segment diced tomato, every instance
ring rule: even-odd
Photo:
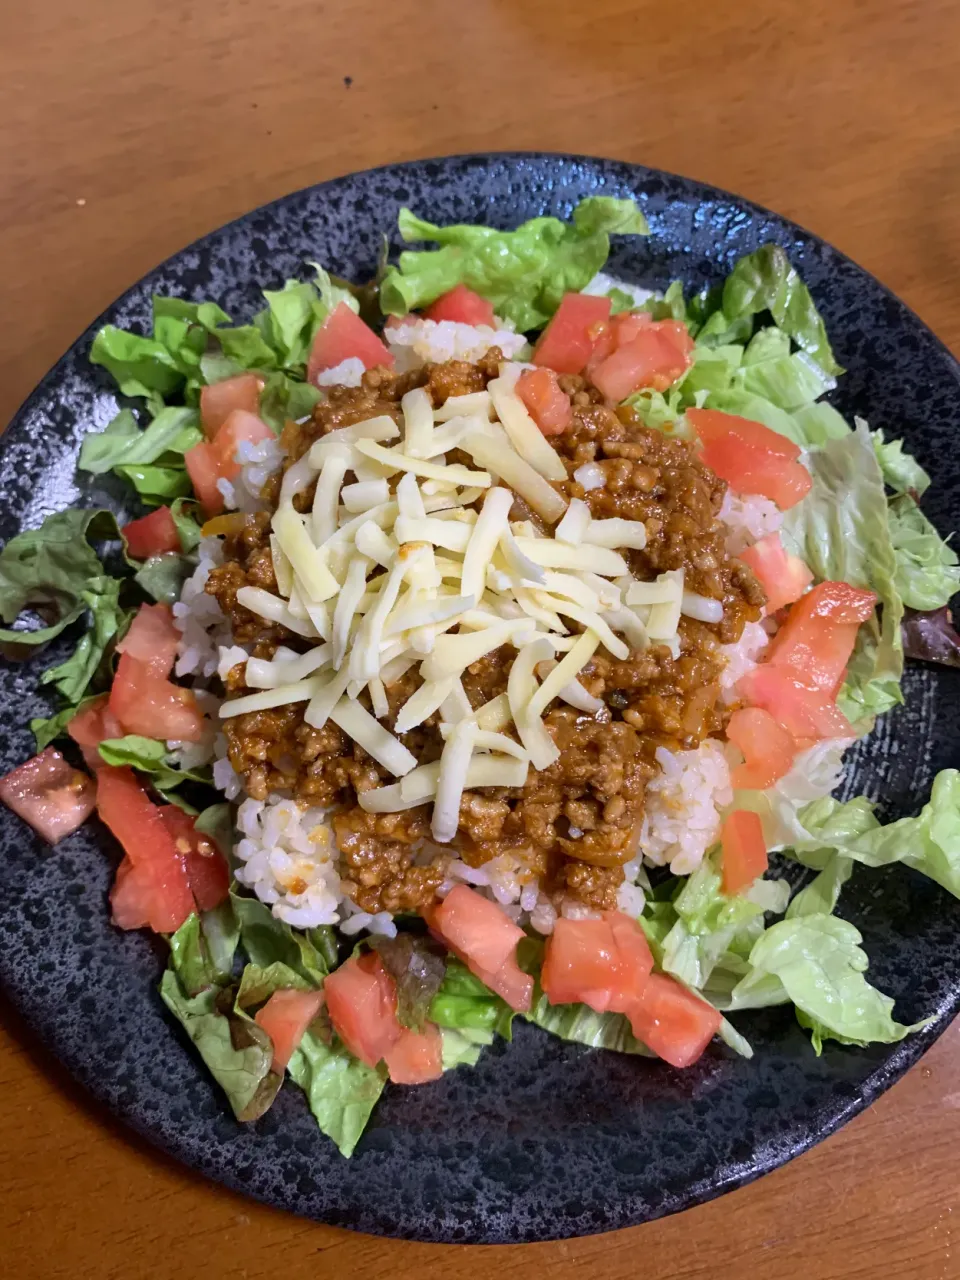
[[[559,918],[546,943],[540,979],[542,988],[552,1004],[580,1002],[596,991],[603,996],[621,980],[621,965],[619,951],[610,921],[605,919],[586,919],[576,920]],[[603,1004],[602,1013],[608,1006],[606,1000],[598,997],[597,1002]]]
[[[168,552],[180,551],[180,541],[170,508],[164,504],[148,515],[122,526],[121,532],[125,538],[129,555],[136,559],[146,559]]]
[[[88,775],[75,768],[54,748],[49,747],[0,779],[0,801],[26,822],[50,844],[54,845],[78,828],[92,813],[96,800],[95,785]]]
[[[465,885],[458,885],[450,891],[435,914],[436,926],[448,943],[487,972],[495,972],[506,960],[514,958],[517,944],[524,935],[522,930],[510,920],[497,904]]]
[[[211,910],[227,898],[229,892],[230,874],[225,857],[212,840],[196,829],[195,820],[176,805],[159,806],[160,816],[173,839],[178,853],[183,859],[191,891],[200,910]]]
[[[533,355],[533,363],[550,368],[560,373],[579,374],[584,370],[605,324],[609,320],[611,303],[609,298],[576,293],[567,293],[537,343]]]
[[[461,283],[434,301],[423,313],[423,318],[433,321],[450,321],[475,326],[483,325],[496,328],[496,320],[493,305],[487,300]]]
[[[719,1012],[668,975],[651,973],[639,999],[631,1008],[628,1015],[635,1036],[666,1061],[679,1068],[688,1066],[698,1060],[709,1042],[719,1029],[722,1020]]]
[[[345,302],[341,302],[330,314],[315,335],[308,362],[307,381],[313,383],[320,372],[335,367],[348,358],[359,358],[367,370],[379,366],[394,367],[394,358],[381,339]]]
[[[764,589],[767,596],[766,615],[770,615],[787,605],[799,600],[815,576],[802,559],[786,552],[782,545],[779,533],[773,533],[760,539],[751,546],[740,552],[738,558],[747,564]]]
[[[200,416],[204,434],[208,440],[212,440],[234,410],[241,410],[252,415],[259,415],[260,397],[265,381],[255,373],[242,373],[203,388],[200,394]]]
[[[645,937],[636,922],[620,912],[607,912],[603,919],[558,920],[547,942],[541,974],[541,986],[552,1004],[584,1002],[599,1012],[626,1012],[638,997],[652,968],[653,958]]]
[[[572,409],[570,399],[559,387],[556,373],[547,367],[534,370],[524,370],[517,383],[516,391],[545,437],[562,434],[569,426],[572,420]]]
[[[426,1022],[419,1032],[406,1028],[401,1029],[401,1035],[385,1054],[385,1061],[391,1081],[398,1084],[414,1085],[426,1083],[440,1078],[443,1073],[442,1058],[442,1037],[439,1029],[435,1024]]]
[[[681,377],[690,364],[693,342],[683,322],[670,320],[641,325],[632,339],[618,346],[616,350],[593,369],[591,376],[594,385],[611,401],[619,402],[632,393],[644,387],[665,390]]]
[[[721,840],[723,883],[724,892],[729,895],[740,894],[768,869],[768,859],[761,822],[757,813],[746,810],[734,810],[725,817],[721,829]]]
[[[396,990],[393,981],[384,969],[379,957],[373,952],[348,960],[324,979],[324,992],[331,1021],[337,1033],[351,1052],[370,1067],[376,1067],[400,1037],[402,1030],[396,1016]]]
[[[874,592],[857,588],[842,582],[822,582],[791,607],[786,620],[769,647],[767,661],[788,671],[792,677],[805,686],[835,695],[841,683],[853,650],[860,625],[872,616],[878,598]]]
[[[111,896],[115,922],[123,928],[136,928],[148,923],[156,932],[174,932],[195,909],[183,856],[179,853],[158,807],[153,804],[130,768],[104,767],[98,771],[96,804],[101,818],[121,844],[127,856],[127,866],[122,864]]]
[[[638,336],[641,330],[654,323],[651,315],[647,312],[624,312],[610,318],[602,327],[595,340],[593,350],[584,370],[585,377],[592,380],[593,371],[620,347]]]
[[[193,489],[205,512],[212,517],[224,510],[224,499],[217,486],[220,476],[218,456],[212,444],[205,441],[194,446],[184,453],[184,461]]]
[[[748,704],[765,709],[796,741],[835,738],[851,738],[855,736],[852,726],[835,704],[832,696],[806,686],[795,680],[787,669],[768,663],[758,666],[741,678],[737,685],[737,692]]]
[[[508,958],[495,972],[489,972],[482,969],[469,959],[459,956],[466,963],[468,968],[487,986],[498,995],[512,1008],[518,1012],[530,1012],[534,986],[533,978],[521,969],[514,958]]]
[[[76,714],[67,724],[68,735],[80,746],[87,766],[97,770],[105,764],[97,748],[100,742],[124,737],[124,728],[109,709],[109,695],[105,694],[95,700]]]
[[[610,921],[621,962],[621,976],[619,989],[612,989],[607,1007],[610,1011],[626,1013],[644,987],[653,967],[653,958],[646,936],[637,921],[621,912],[606,912],[606,918]]]
[[[690,408],[685,415],[702,443],[701,460],[739,494],[759,494],[772,500],[782,511],[792,507],[808,493],[812,484],[810,473],[797,460],[801,449],[784,436],[760,423],[718,410]]]
[[[155,674],[151,667],[125,652],[120,659],[110,694],[109,709],[127,733],[163,740],[199,741],[203,733],[203,722],[194,692],[181,687]]]
[[[727,724],[727,738],[743,752],[745,762],[731,770],[731,784],[735,790],[765,790],[790,771],[797,748],[794,740],[769,712],[758,707],[736,709]]]
[[[236,458],[237,450],[241,443],[257,444],[266,439],[273,439],[276,433],[257,415],[238,409],[231,413],[218,431],[212,445],[217,460],[220,477],[231,481],[238,476],[242,465]]]
[[[117,652],[129,655],[148,667],[154,675],[165,677],[169,675],[174,665],[178,643],[181,637],[174,624],[172,608],[165,604],[160,603],[151,605],[142,604],[125,636],[117,645]]]
[[[323,991],[305,991],[293,989],[276,990],[254,1016],[254,1020],[270,1037],[274,1049],[271,1070],[281,1073],[285,1070],[295,1049],[299,1046],[304,1034],[321,1009],[324,1001]]]

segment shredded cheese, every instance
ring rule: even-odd
[[[394,450],[387,450],[374,442],[360,440],[355,447],[359,452],[391,469],[391,474],[401,471],[407,471],[413,474],[436,480],[448,479],[453,483],[459,486],[471,485],[483,488],[490,487],[492,481],[490,475],[483,471],[474,471],[459,465],[446,466],[408,456]]]
[[[488,391],[496,413],[517,453],[547,480],[566,481],[567,473],[563,462],[537,426],[513,388],[517,380],[504,375],[505,366],[501,365],[501,376],[488,384]],[[513,366],[519,376],[520,370]]]
[[[574,545],[580,544],[592,520],[590,509],[581,499],[572,498],[565,514],[555,529],[555,537],[561,541]]]
[[[538,663],[553,656],[553,650],[549,641],[544,638],[538,638],[521,647],[509,671],[507,693],[512,717],[521,741],[528,753],[534,768],[542,770],[548,767],[559,758],[560,752],[540,718],[529,713],[529,705],[538,688],[534,673]]]
[[[374,759],[400,779],[417,767],[416,757],[356,701],[342,697],[330,711],[329,717]]]
[[[463,719],[454,726],[453,731],[445,743],[442,751],[430,832],[437,843],[450,843],[458,830],[460,805],[473,752],[476,733],[476,723],[469,719]]]
[[[434,417],[430,396],[424,388],[416,388],[406,393],[401,399],[401,408],[404,418],[404,448],[409,455],[416,458],[430,458],[440,451],[432,443]]]
[[[507,489],[498,486],[491,489],[486,494],[480,514],[470,533],[465,550],[461,580],[461,592],[479,599],[485,584],[486,570],[501,539],[505,530],[509,532],[509,517],[514,495]]]
[[[280,547],[309,596],[315,602],[320,603],[336,594],[339,589],[339,585],[329,569],[321,553],[314,544],[306,530],[302,516],[289,504],[280,504],[272,519],[272,529],[276,536]]]
[[[535,511],[550,523],[557,521],[566,509],[566,502],[540,473],[512,449],[504,433],[492,425],[483,429],[467,432],[462,441],[462,448],[481,466],[496,474],[527,501]]]
[[[385,478],[358,482],[342,487],[340,494],[340,499],[348,512],[355,513],[367,511],[384,503],[389,500],[389,488]]]
[[[314,676],[294,683],[263,690],[259,692],[223,701],[218,709],[221,720],[293,703],[308,701],[316,695],[323,683],[323,677]]]
[[[596,631],[588,629],[578,639],[574,645],[549,674],[531,698],[525,712],[531,717],[540,717],[553,699],[558,696],[563,688],[574,679],[589,661],[600,644],[600,637]]]

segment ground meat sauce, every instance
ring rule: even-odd
[[[550,893],[571,895],[596,909],[614,907],[625,863],[634,858],[647,781],[657,772],[656,748],[691,749],[723,729],[724,713],[718,706],[721,645],[738,641],[745,622],[761,617],[764,592],[745,566],[727,556],[717,516],[726,485],[698,461],[689,445],[646,427],[629,407],[612,410],[580,376],[559,378],[574,407],[571,429],[551,441],[566,464],[569,479],[557,489],[587,502],[594,516],[643,520],[649,537],[645,550],[626,553],[632,569],[642,579],[683,567],[687,589],[724,603],[723,622],[711,625],[681,618],[677,659],[662,645],[616,661],[601,648],[581,674],[582,685],[606,705],[594,718],[557,703],[544,720],[561,757],[545,771],[532,770],[523,789],[493,788],[463,794],[458,855],[473,867],[506,853],[523,857]],[[357,805],[357,794],[395,779],[330,721],[320,731],[304,724],[302,703],[225,720],[229,759],[256,800],[282,789],[313,805],[332,808],[345,892],[365,911],[413,912],[433,901],[443,875],[437,864],[423,865],[417,848],[431,836],[429,806],[395,814],[368,814]],[[451,397],[482,390],[498,372],[499,351],[494,350],[475,365],[456,360],[399,376],[379,369],[366,373],[359,388],[331,388],[308,424],[289,424],[282,437],[287,467],[327,432],[385,413],[400,419],[399,398],[414,386],[426,386],[436,408]],[[308,643],[279,626],[270,626],[237,603],[236,592],[246,584],[276,591],[269,541],[269,514],[242,517],[225,540],[224,564],[212,571],[207,586],[231,620],[238,643],[255,645],[255,656],[270,658],[280,643],[301,651]],[[474,709],[504,691],[514,650],[503,647],[464,672],[463,687]],[[423,764],[439,758],[443,744],[436,714],[399,738]],[[391,730],[397,712],[421,682],[413,668],[386,690]],[[573,473],[588,461],[601,467],[606,483],[586,492]],[[239,665],[225,679],[228,697],[247,691]],[[269,506],[277,504],[279,475],[263,491]],[[313,494],[308,489],[295,504],[308,510]]]

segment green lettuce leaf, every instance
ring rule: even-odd
[[[321,397],[320,389],[306,382],[297,381],[281,371],[277,371],[268,375],[261,396],[260,415],[279,435],[287,420],[297,421],[308,416]]]
[[[278,1074],[271,1071],[273,1048],[269,1036],[250,1019],[234,1013],[229,989],[210,986],[190,996],[171,967],[163,975],[160,990],[161,997],[170,1011],[179,1021],[217,1082],[224,1091],[237,1119],[249,1122],[260,1117],[271,1105],[282,1079]]]
[[[749,364],[740,371],[737,380],[742,390],[748,394],[764,398],[785,411],[792,412],[815,401],[822,395],[836,386],[836,379],[827,375],[806,352],[802,352]]]
[[[196,549],[201,537],[201,524],[195,519],[199,509],[196,503],[191,501],[186,501],[182,498],[177,498],[171,505],[171,514],[179,537],[182,554],[189,555]]]
[[[803,888],[794,896],[787,909],[785,918],[790,919],[806,915],[832,914],[836,907],[841,890],[850,877],[853,867],[853,859],[837,852],[829,857],[823,869]]]
[[[292,1055],[288,1068],[289,1074],[305,1093],[311,1110],[322,1132],[334,1142],[344,1157],[351,1156],[386,1083],[386,1070],[382,1063],[373,1069],[360,1062],[338,1041],[328,1044],[309,1029]]]
[[[906,607],[923,612],[929,612],[946,605],[960,587],[960,569],[956,552],[939,534],[910,495],[903,493],[889,503],[889,528],[896,561],[895,584]]]
[[[275,962],[264,968],[250,963],[244,967],[235,999],[236,1006],[243,1011],[261,1006],[278,990],[286,990],[291,989],[305,991],[316,990],[315,985],[281,962]]]
[[[460,962],[449,959],[442,984],[430,1004],[429,1019],[442,1028],[450,1028],[465,1033],[497,1033],[507,1039],[511,1038],[514,1012],[501,998],[493,993]]]
[[[156,404],[156,396],[167,397],[182,387],[185,380],[185,374],[175,358],[164,344],[154,338],[139,335],[108,325],[101,329],[95,337],[90,354],[90,361],[107,369],[125,395],[146,397]]]
[[[676,279],[668,287],[662,297],[651,296],[637,309],[649,313],[655,321],[674,319],[686,322],[688,317],[682,281]]]
[[[192,496],[192,484],[183,464],[169,465],[146,464],[124,465],[115,467],[115,474],[130,483],[147,505],[153,506],[170,503],[174,500]]]
[[[898,439],[885,443],[882,429],[872,433],[878,460],[886,484],[897,493],[909,493],[913,495],[922,496],[930,484],[930,477],[911,455],[904,452],[903,441]]]
[[[77,467],[93,474],[102,474],[119,466],[143,466],[163,460],[169,469],[175,466],[165,455],[176,455],[181,460],[184,452],[203,440],[196,409],[181,406],[163,408],[145,429],[140,428],[130,409],[122,409],[102,432],[87,435],[82,442]]]
[[[72,718],[95,700],[95,696],[90,696],[81,700],[77,705],[66,706],[50,717],[38,717],[31,720],[30,727],[35,736],[38,751],[42,751],[46,746],[66,732],[66,728]]]
[[[397,222],[404,241],[432,241],[441,246],[436,250],[402,252],[398,266],[388,268],[380,287],[380,302],[384,314],[401,314],[425,306],[461,282],[493,303],[496,313],[523,331],[542,327],[555,311],[565,292],[582,290],[603,266],[610,252],[609,234],[649,234],[646,220],[634,201],[594,195],[578,203],[568,224],[554,217],[534,218],[512,231],[499,231],[483,226],[456,225],[441,227],[416,217],[409,209],[401,209]]]
[[[752,365],[781,359],[789,357],[791,349],[790,339],[787,333],[775,326],[768,326],[762,328],[755,333],[747,345],[743,357],[743,364],[745,368]]]
[[[740,259],[724,283],[723,289],[722,312],[729,322],[765,311],[769,312],[777,325],[828,374],[838,375],[844,371],[834,358],[823,321],[808,290],[781,247],[774,244],[768,244]]]
[[[230,980],[239,932],[229,901],[212,910],[199,914],[193,913],[170,938],[171,964],[182,986],[188,995],[192,996],[209,987],[215,987]]]
[[[802,1024],[812,1030],[815,1051],[820,1054],[823,1040],[829,1038],[853,1045],[896,1042],[917,1028],[900,1024],[891,1017],[894,1001],[869,984],[864,975],[868,962],[860,946],[861,934],[851,923],[826,914],[806,914],[772,924],[755,944],[749,958],[751,971],[733,992],[734,997],[753,986],[772,988],[777,982],[796,1007]]]
[[[274,917],[269,908],[258,900],[231,893],[231,901],[240,929],[242,945],[251,963],[265,969],[275,962],[283,963],[315,987],[321,985],[324,977],[338,962],[336,939],[333,930],[327,925],[303,931],[294,929]]]
[[[64,699],[73,705],[80,701],[97,671],[107,650],[127,616],[119,604],[120,580],[104,575],[88,579],[87,587],[80,592],[80,600],[89,612],[90,625],[81,637],[72,655],[62,663],[47,669],[40,678],[40,684],[53,684]]]
[[[463,1065],[474,1066],[478,1061],[483,1049],[493,1042],[493,1033],[445,1027],[441,1029],[442,1068],[444,1072]]]
[[[611,300],[611,316],[630,311],[635,310],[635,302],[633,297],[628,293],[618,287],[614,287],[607,291],[606,296]]]
[[[828,441],[842,438],[850,433],[851,428],[841,414],[828,402],[817,402],[800,407],[791,414],[797,433],[794,437],[803,447],[810,448],[822,446]]]
[[[177,768],[170,764],[171,758],[164,742],[136,735],[128,735],[122,738],[104,740],[98,745],[99,754],[107,764],[118,766],[129,766],[149,774],[153,785],[162,792],[167,792],[187,780],[204,783],[209,782],[207,774]]]
[[[628,1019],[622,1014],[608,1013],[598,1014],[584,1004],[566,1004],[553,1006],[542,993],[528,1014],[522,1015],[529,1021],[561,1039],[595,1048],[604,1048],[619,1052],[647,1056],[656,1056],[633,1035]]]
[[[875,817],[871,803],[862,796],[844,804],[828,796],[802,809],[798,817],[806,838],[794,840],[789,852],[801,862],[816,869],[826,869],[837,854],[874,868],[900,862],[931,878],[955,896],[960,898],[960,771],[948,769],[940,772],[934,780],[930,798],[918,817],[907,817],[883,826]]]
[[[168,552],[152,557],[145,562],[135,575],[135,580],[142,590],[157,602],[172,605],[179,600],[184,581],[192,573],[194,566],[190,560],[175,552]]]
[[[870,434],[862,423],[857,430],[810,453],[805,461],[814,483],[806,498],[786,513],[781,533],[786,548],[803,558],[819,580],[841,581],[876,591],[882,605],[882,619],[873,618],[860,627],[856,648],[837,704],[859,730],[869,729],[874,717],[902,701],[900,688],[903,660],[900,626],[904,607],[895,581],[897,565],[890,534],[885,488]]]

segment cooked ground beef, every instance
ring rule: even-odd
[[[746,567],[727,556],[717,518],[726,485],[698,461],[689,445],[645,427],[630,408],[610,409],[580,377],[560,378],[573,403],[573,426],[553,443],[564,460],[570,478],[558,487],[569,497],[583,498],[596,518],[617,516],[646,523],[648,547],[628,553],[632,569],[644,579],[669,569],[684,568],[687,588],[724,604],[723,622],[712,625],[681,619],[677,659],[662,645],[617,661],[601,649],[580,676],[585,688],[605,703],[605,712],[590,718],[558,704],[544,720],[562,753],[554,765],[542,772],[532,771],[524,788],[464,793],[460,810],[459,855],[473,866],[504,853],[521,854],[549,888],[601,909],[614,907],[624,864],[633,856],[646,783],[657,770],[653,755],[660,745],[676,750],[692,748],[724,727],[719,707],[720,645],[737,641],[746,621],[760,618],[764,593]],[[350,894],[364,911],[413,911],[431,902],[442,877],[436,866],[417,865],[414,847],[430,832],[428,807],[393,815],[369,815],[357,806],[356,794],[393,778],[332,723],[317,731],[304,723],[302,703],[225,721],[230,761],[257,800],[279,788],[315,805],[335,808],[334,825]],[[325,433],[381,413],[399,417],[399,398],[414,386],[426,386],[436,407],[452,396],[481,390],[498,371],[499,352],[493,351],[476,365],[455,361],[400,376],[379,369],[366,373],[360,389],[332,388],[306,426],[289,425],[283,436],[289,466]],[[257,644],[257,656],[271,656],[279,642],[300,650],[307,644],[281,627],[268,626],[236,602],[236,591],[245,584],[276,590],[269,544],[269,516],[250,517],[225,539],[225,563],[211,573],[207,588],[231,619],[238,642]],[[463,674],[464,689],[474,708],[504,691],[513,650],[506,647],[484,658]],[[442,748],[437,715],[400,738],[422,764],[438,758]],[[421,681],[413,668],[386,690],[390,708],[387,726]],[[595,462],[605,474],[605,486],[585,492],[572,475],[585,462]],[[245,691],[239,666],[226,678],[229,695]],[[265,497],[275,504],[281,479],[277,476]],[[297,503],[305,510],[313,499],[309,490]]]

